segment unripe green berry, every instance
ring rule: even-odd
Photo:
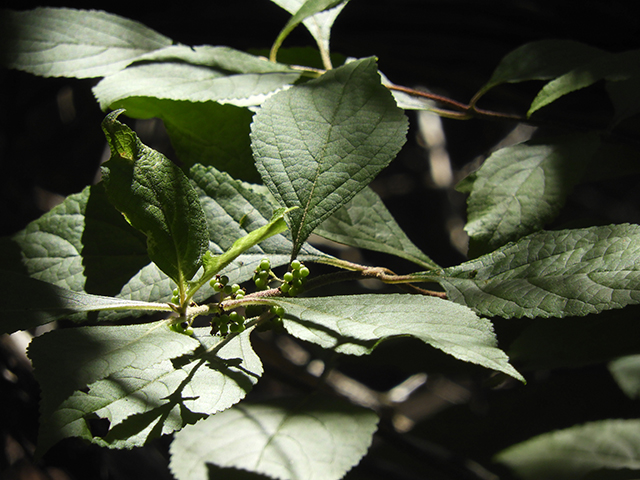
[[[232,286],[228,285],[225,285],[223,291],[225,295],[231,295],[232,293]]]
[[[262,290],[266,288],[267,286],[267,281],[261,278],[257,278],[254,282],[257,289]]]
[[[221,277],[220,275],[219,281],[221,284],[226,285],[228,284],[229,280],[228,276],[224,275],[222,275]]]
[[[291,285],[289,283],[285,283],[280,286],[280,291],[284,293],[287,293],[290,289]]]
[[[224,289],[224,285],[218,281],[216,281],[212,283],[212,287],[216,292],[220,292]]]
[[[260,263],[259,266],[260,270],[267,271],[271,268],[269,259],[265,258],[263,258]]]
[[[298,270],[301,266],[302,265],[300,261],[296,260],[293,260],[291,263],[291,268],[294,270]]]
[[[303,266],[299,269],[300,275],[303,278],[307,277],[310,273],[309,269],[305,266]]]
[[[285,309],[281,306],[275,305],[271,307],[271,312],[274,314],[278,317],[283,317],[285,313]]]
[[[286,282],[290,282],[293,280],[294,276],[292,272],[286,272],[283,276],[284,281]]]

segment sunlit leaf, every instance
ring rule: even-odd
[[[365,455],[377,427],[378,417],[373,411],[352,405],[336,398],[315,395],[308,398],[287,398],[265,403],[243,403],[187,428],[177,434],[171,446],[171,470],[178,480],[205,480],[209,478],[207,464],[213,464],[220,467],[233,467],[285,480],[338,480]]]

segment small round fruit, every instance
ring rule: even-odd
[[[260,263],[259,266],[260,270],[267,271],[271,268],[269,259],[265,258],[263,258]]]
[[[294,270],[298,270],[301,266],[302,265],[300,261],[296,260],[293,260],[291,263],[291,268]]]

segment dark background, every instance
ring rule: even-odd
[[[422,86],[466,103],[488,79],[501,57],[515,48],[534,39],[574,39],[615,52],[640,48],[639,18],[633,1],[447,0],[351,0],[333,27],[332,50],[352,57],[378,56],[380,69],[395,83],[412,87]],[[0,70],[0,234],[5,235],[18,231],[49,208],[58,198],[79,191],[93,180],[106,145],[99,125],[104,116],[90,93],[95,80],[46,79],[15,71]],[[546,383],[537,389],[531,383],[527,394],[512,390],[494,402],[503,409],[503,421],[498,424],[508,437],[497,440],[495,417],[487,414],[482,423],[471,419],[477,412],[486,412],[492,399],[475,395],[473,407],[464,411],[452,410],[458,417],[467,415],[472,434],[446,428],[449,416],[440,417],[428,424],[439,433],[416,430],[419,434],[487,462],[489,454],[517,439],[506,423],[522,421],[525,409],[549,409],[548,418],[566,426],[587,419],[632,415],[636,408],[621,395],[604,398],[601,392],[617,390],[602,367],[591,367],[577,371],[543,372]],[[164,2],[90,2],[38,3],[26,1],[3,2],[6,8],[25,9],[40,5],[101,9],[135,19],[180,43],[226,45],[239,49],[268,48],[288,17],[285,11],[265,0],[238,0],[234,1]],[[431,189],[428,179],[421,181],[428,168],[413,126],[407,144],[397,159],[380,176],[376,184],[390,210],[414,242],[443,266],[462,262],[464,255],[450,243],[447,221],[464,214],[464,198],[451,190]],[[32,478],[167,478],[164,440],[141,456],[135,452],[112,452],[69,441],[51,451]],[[37,418],[37,386],[25,371],[15,383],[0,379],[0,433],[9,431],[27,443],[35,441]],[[453,170],[463,172],[466,165],[487,153],[510,129],[510,125],[475,120],[463,122],[443,120]],[[623,195],[608,185],[594,190],[600,200],[592,213],[606,221],[640,221],[637,198]],[[482,107],[523,114],[540,84],[501,87],[483,99]],[[371,357],[370,371],[352,370],[376,389],[376,381],[395,379],[386,352],[397,353],[392,345]],[[571,105],[574,115],[587,117],[595,110],[610,108],[595,86],[586,97],[577,96]],[[411,475],[394,466],[388,473],[382,463],[364,462],[364,472],[372,478],[427,478],[417,469]],[[75,117],[66,123],[61,118],[57,99],[72,92]],[[283,47],[314,44],[301,26],[286,41]],[[367,252],[366,260],[404,270],[409,265]],[[486,427],[487,448],[474,451],[472,444]],[[521,424],[522,435],[544,431],[545,425]],[[10,446],[0,453],[0,474],[6,470]],[[620,218],[605,218],[612,212],[608,205],[617,205]],[[577,210],[586,208],[579,196],[570,201]],[[10,363],[2,349],[1,362]],[[551,391],[553,406],[546,404]],[[410,355],[415,349],[399,350]]]

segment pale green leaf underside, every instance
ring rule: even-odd
[[[137,22],[109,13],[91,10],[77,10],[65,8],[37,8],[29,11],[3,11],[2,22],[0,26],[0,45],[3,51],[4,65],[41,76],[59,76],[83,78],[106,76],[117,72],[146,53],[169,46],[173,41]]]
[[[525,480],[570,480],[583,478],[588,474],[596,471],[628,469],[637,470],[640,477],[640,420],[605,420],[586,424],[542,435],[511,447],[499,453],[494,459],[507,466]]]
[[[336,242],[356,247],[392,254],[411,261],[425,268],[439,268],[431,259],[415,246],[402,230],[377,194],[367,186],[342,207],[315,229],[314,233]]]
[[[609,363],[608,367],[612,375],[625,394],[631,398],[637,399],[640,398],[640,355],[631,355],[619,358]]]
[[[258,170],[270,191],[283,206],[299,208],[290,215],[293,239],[296,253],[313,229],[348,201],[371,181],[395,156],[405,141],[407,120],[386,88],[381,85],[374,58],[367,58],[329,71],[320,78],[279,93],[270,98],[257,113],[252,124],[252,147]]]
[[[285,308],[284,324],[288,332],[301,339],[341,353],[359,355],[370,353],[378,343],[389,338],[401,336],[412,336],[460,360],[477,364],[522,379],[521,375],[509,364],[507,355],[498,348],[492,325],[489,321],[478,316],[469,309],[451,302],[432,297],[413,295],[388,294],[384,295],[356,295],[312,298],[278,298],[272,300]]]
[[[123,213],[132,226],[146,235],[149,257],[165,273],[181,287],[194,276],[201,264],[201,258],[208,249],[209,241],[205,216],[195,190],[180,168],[160,153],[142,144],[134,132],[116,120],[119,110],[108,115],[103,122],[103,128],[111,149],[111,158],[103,167],[103,181],[111,203]]]
[[[550,317],[583,316],[640,302],[640,225],[621,224],[582,229],[538,232],[507,245],[491,253],[457,266],[445,269],[439,278],[427,272],[424,277],[442,284],[451,300],[468,306],[483,315],[506,317]]]
[[[178,62],[160,62],[135,65],[103,79],[92,89],[102,108],[106,109],[117,101],[134,96],[144,96],[162,99],[196,102],[213,101],[241,106],[259,105],[270,94],[296,81],[300,74],[296,72],[242,73],[231,73],[214,69],[209,67]]]
[[[171,471],[178,480],[207,480],[209,476],[207,464],[213,464],[219,467],[232,467],[285,480],[338,480],[365,455],[377,427],[378,417],[374,412],[331,397],[315,396],[308,398],[298,398],[280,399],[276,402],[254,403],[244,403],[186,428],[176,436],[171,446]]]
[[[171,332],[166,321],[150,325],[155,331],[149,336],[158,338],[158,344],[136,345],[136,355],[132,357],[130,345],[107,358],[109,370],[100,370],[100,379],[88,384],[86,391],[76,390],[62,401],[43,410],[44,423],[40,433],[38,449],[45,450],[63,438],[74,436],[84,438],[100,445],[115,448],[129,448],[143,445],[151,439],[174,432],[204,417],[226,409],[241,400],[258,380],[263,372],[261,362],[251,348],[248,332],[232,339],[222,346],[222,338],[209,336],[209,328],[196,329],[194,337]],[[109,420],[109,432],[101,437],[95,436],[91,430],[89,421],[94,415]],[[126,327],[104,327],[113,329],[109,335],[100,335],[101,341],[108,347],[117,342]],[[170,351],[161,340],[180,341],[189,347],[182,352]],[[94,364],[106,363],[104,356],[97,356],[94,362],[80,367],[80,376]],[[42,392],[57,394],[56,387],[49,382]],[[133,358],[132,362],[126,363],[126,358]],[[146,360],[139,356],[149,356]]]
[[[344,1],[324,1],[326,5],[337,4],[332,8],[315,14],[303,20],[302,22],[318,44],[327,51],[329,50],[330,36],[331,29],[336,19],[346,4],[348,0]],[[293,15],[300,11],[303,4],[305,4],[305,0],[272,0],[273,2]]]
[[[538,230],[555,218],[575,184],[579,181],[598,145],[597,138],[585,134],[572,137],[565,137],[546,142],[530,142],[498,150],[485,161],[481,168],[466,179],[464,189],[469,192],[466,230],[471,239],[470,256],[491,251],[511,241]]]

